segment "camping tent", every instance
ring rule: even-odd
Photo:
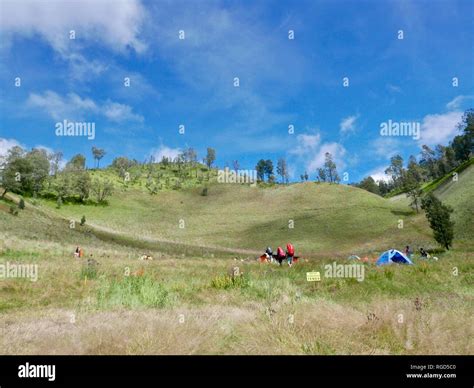
[[[382,265],[395,263],[406,264],[413,264],[413,262],[405,255],[399,251],[394,249],[391,249],[381,254],[376,263],[378,265]]]

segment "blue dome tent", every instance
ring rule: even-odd
[[[399,251],[394,249],[391,249],[381,254],[376,263],[376,265],[383,265],[395,263],[404,264],[408,264],[412,265],[413,263],[408,257]]]

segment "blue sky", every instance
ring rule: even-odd
[[[39,146],[62,151],[66,159],[77,153],[85,153],[90,167],[93,163],[90,150],[93,145],[106,149],[105,165],[121,154],[143,161],[150,156],[175,155],[183,148],[194,147],[202,159],[208,146],[217,149],[217,165],[222,167],[237,159],[242,169],[253,168],[259,158],[287,158],[293,180],[307,170],[312,180],[327,151],[333,154],[340,173],[347,172],[352,183],[370,174],[379,180],[392,155],[399,153],[405,157],[418,153],[421,144],[445,144],[457,133],[456,126],[464,110],[474,106],[473,1],[197,1],[60,1],[0,0],[0,15],[0,155],[16,143],[28,148]],[[65,120],[95,122],[95,138],[55,136],[55,123]],[[422,137],[380,136],[380,124],[387,121],[419,123]],[[179,125],[185,125],[185,135],[178,133]],[[343,77],[349,77],[349,87],[343,85]],[[288,125],[294,125],[294,134],[288,134]],[[130,78],[130,88],[123,85],[126,77]],[[17,77],[21,78],[21,87],[14,85]],[[70,39],[70,30],[75,31],[75,39]],[[289,30],[294,31],[294,39],[289,39]],[[235,77],[239,78],[239,87],[234,86]],[[179,31],[184,31],[184,39],[179,39]],[[453,77],[459,84],[453,87]]]

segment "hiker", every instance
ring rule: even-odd
[[[265,251],[266,259],[269,262],[273,262],[273,252],[270,246],[268,246]]]
[[[290,243],[288,243],[286,247],[286,254],[288,265],[291,267],[293,263],[294,255],[294,248],[292,244]]]
[[[276,259],[281,267],[282,263],[282,262],[286,257],[285,253],[281,247],[278,247],[277,250]]]
[[[426,259],[428,258],[428,254],[421,246],[420,250],[421,258]]]
[[[411,259],[412,252],[409,246],[407,245],[404,252],[406,256],[410,259]]]

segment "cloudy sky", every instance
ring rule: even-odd
[[[464,110],[474,106],[473,2],[469,0],[453,1],[322,1],[318,0],[236,1],[189,0],[185,1],[94,0],[66,1],[0,0],[0,154],[16,143],[28,148],[39,146],[62,151],[67,159],[77,153],[84,153],[93,166],[90,149],[93,145],[106,149],[105,165],[117,156],[125,155],[142,161],[150,156],[176,155],[184,147],[194,147],[202,159],[208,146],[217,149],[217,165],[223,166],[237,159],[241,168],[253,168],[260,158],[286,157],[294,180],[306,170],[313,180],[326,152],[333,153],[340,173],[347,172],[351,182],[368,175],[380,177],[391,156],[417,154],[421,144],[446,144],[457,132],[456,126]],[[55,136],[55,124],[64,120],[96,123],[95,138]],[[419,123],[421,130],[420,140],[409,136],[380,136],[380,124],[389,121],[403,123]],[[185,134],[179,132],[179,126],[184,124]]]

